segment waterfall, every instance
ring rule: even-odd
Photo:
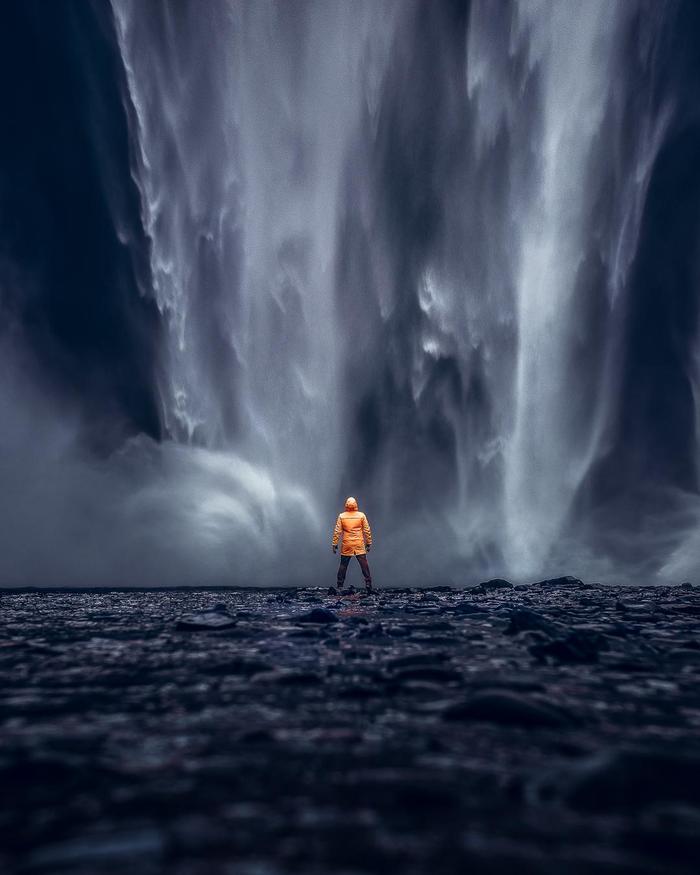
[[[115,1],[114,14],[128,85],[128,101],[134,139],[134,173],[141,194],[143,222],[150,243],[152,288],[169,330],[160,390],[164,430],[176,441],[227,450],[232,457],[260,467],[273,483],[292,482],[312,508],[335,498],[342,454],[338,338],[342,331],[334,287],[342,170],[361,111],[376,112],[377,91],[391,20],[391,3],[380,8],[371,2],[350,5],[340,0],[318,5],[275,3],[145,4]]]
[[[476,105],[476,125],[480,144],[493,142],[499,124],[508,132],[508,153],[501,169],[508,181],[507,215],[498,218],[511,223],[507,282],[512,289],[516,335],[508,420],[504,433],[503,548],[507,566],[525,575],[535,573],[564,529],[574,498],[600,452],[619,362],[613,361],[620,343],[621,309],[651,167],[670,116],[642,119],[642,135],[626,157],[625,175],[611,192],[601,191],[611,164],[620,153],[627,119],[617,93],[626,91],[626,72],[619,63],[624,40],[637,10],[632,3],[589,2],[580,4],[544,0],[523,0],[514,6],[509,33],[505,27],[493,46],[496,25],[487,1],[472,5],[467,70],[467,90]],[[614,211],[603,226],[601,195],[605,193]],[[602,327],[593,319],[595,308],[603,310]]]
[[[159,380],[162,427],[178,453],[212,459],[237,482],[243,477],[254,499],[264,539],[278,539],[296,505],[304,507],[302,528],[318,570],[338,503],[346,491],[358,494],[386,551],[378,566],[402,580],[461,579],[465,569],[523,577],[560,569],[587,520],[586,492],[598,464],[610,453],[619,405],[631,278],[651,174],[673,118],[672,101],[651,101],[656,46],[674,6],[633,0],[514,0],[495,11],[490,0],[475,0],[461,10],[454,4],[365,0],[146,3],[111,0],[125,76],[134,173],[150,250],[150,285],[167,329]],[[272,554],[258,553],[251,565],[265,578]]]

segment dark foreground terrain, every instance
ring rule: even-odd
[[[154,873],[264,875],[283,873],[623,873],[696,872],[700,858],[700,588],[602,588],[569,579],[514,588],[497,581],[469,590],[383,591],[372,597],[327,594],[321,589],[0,594],[0,789],[1,871],[27,873]]]

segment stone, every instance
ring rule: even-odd
[[[272,665],[264,661],[252,659],[241,659],[235,658],[227,661],[210,663],[204,670],[206,674],[223,677],[228,676],[240,676],[249,677],[256,674],[272,670]]]
[[[669,749],[628,749],[604,752],[587,759],[574,770],[565,793],[566,800],[571,807],[578,810],[594,812],[637,812],[659,803],[677,802],[700,807],[700,756],[688,755]]]
[[[484,594],[506,589],[512,589],[512,585],[508,580],[496,578],[482,582],[475,586],[470,588],[468,592]]]
[[[461,702],[454,703],[447,707],[443,713],[443,719],[454,722],[488,722],[506,726],[516,726],[534,728],[559,728],[569,726],[572,720],[564,710],[544,700],[503,690],[485,690],[475,694]]]
[[[339,619],[337,615],[328,609],[318,607],[320,608],[314,608],[310,611],[304,614],[299,615],[293,618],[296,622],[309,623],[317,623],[322,624],[335,623],[339,621]]]
[[[218,630],[230,628],[236,625],[237,619],[229,614],[224,605],[217,605],[212,609],[199,611],[183,616],[177,623],[175,628],[179,631],[193,631]]]
[[[448,661],[449,657],[446,653],[438,651],[418,651],[394,658],[388,661],[388,667],[392,669],[401,669],[407,667],[433,665]]]
[[[489,613],[485,609],[468,601],[463,601],[454,606],[453,611],[457,614],[466,616],[467,615],[484,615]]]
[[[516,635],[525,631],[539,631],[549,635],[555,635],[561,627],[554,623],[548,620],[540,614],[532,610],[525,608],[517,608],[509,612],[509,623],[503,633],[507,635]]]
[[[95,872],[107,867],[136,865],[161,858],[165,850],[165,839],[156,829],[144,828],[135,830],[89,835],[48,846],[33,852],[28,861],[30,871],[65,871],[76,866],[89,866]]]
[[[403,668],[397,671],[395,677],[400,681],[418,680],[436,683],[441,683],[459,681],[462,677],[461,673],[450,667],[425,665],[421,666],[416,665]]]
[[[681,664],[696,664],[700,665],[700,650],[688,647],[684,647],[682,648],[675,648],[668,651],[665,655],[668,660],[674,662]]]
[[[598,661],[600,651],[607,648],[607,643],[604,637],[598,633],[584,630],[573,630],[564,637],[531,646],[529,651],[538,659],[550,658],[560,663],[590,663]]]
[[[588,588],[588,585],[585,584],[579,579],[570,575],[557,578],[549,579],[539,581],[534,585],[539,586],[557,588],[569,587],[578,588]]]

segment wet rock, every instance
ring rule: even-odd
[[[588,811],[622,812],[639,811],[657,803],[678,802],[700,807],[700,757],[667,750],[656,750],[630,749],[599,754],[585,761],[575,769],[565,794],[566,800],[573,808]]]
[[[552,703],[521,694],[500,690],[485,690],[475,694],[464,701],[455,703],[447,707],[443,713],[443,718],[448,721],[468,722],[473,721],[494,723],[506,726],[515,726],[535,728],[555,728],[566,727],[572,722],[567,712]]]
[[[216,605],[214,608],[195,612],[183,616],[177,623],[175,628],[179,631],[191,631],[218,630],[230,628],[236,625],[237,619],[229,613],[224,605]]]
[[[403,682],[416,680],[437,683],[444,683],[458,681],[462,678],[461,673],[452,668],[442,666],[428,665],[420,666],[416,665],[400,669],[395,674],[396,679]]]
[[[248,677],[261,672],[272,670],[272,666],[268,663],[259,660],[234,659],[224,662],[217,662],[207,665],[204,669],[206,674],[218,676],[232,676],[239,675]]]
[[[457,614],[465,616],[470,615],[484,615],[489,614],[487,610],[468,601],[463,601],[453,607],[453,611]]]
[[[669,650],[666,655],[666,658],[670,661],[685,665],[690,664],[695,664],[700,665],[700,650],[693,648],[685,647],[687,648],[678,648]]]
[[[165,849],[164,837],[155,829],[142,828],[132,830],[84,836],[64,842],[50,845],[35,851],[30,855],[26,871],[35,872],[51,872],[72,870],[77,866],[90,867],[95,872],[119,865],[127,866],[140,861],[143,864],[150,860],[157,860],[161,858]]]
[[[535,584],[536,586],[556,588],[578,588],[576,589],[588,588],[588,585],[583,583],[580,579],[572,576],[564,576],[558,578],[541,580]]]
[[[241,732],[237,740],[242,744],[246,745],[265,746],[275,743],[277,739],[274,734],[270,729],[263,727],[255,727]]]
[[[303,629],[292,629],[285,632],[286,637],[294,639],[306,639],[312,641],[317,641],[322,639],[324,634],[320,625],[307,624]]]
[[[632,655],[618,654],[614,653],[605,654],[604,664],[606,669],[615,671],[623,674],[650,673],[655,671],[656,665],[650,659],[640,655]]]
[[[600,652],[607,647],[607,642],[601,634],[584,630],[575,630],[560,638],[530,647],[530,652],[538,659],[550,658],[560,663],[590,663],[598,661]]]
[[[394,658],[388,661],[388,667],[392,669],[401,669],[407,667],[433,665],[443,663],[449,660],[449,655],[443,652],[435,651],[422,652],[419,651]]]
[[[344,618],[346,623],[351,626],[363,626],[369,624],[369,620],[365,616],[359,615],[354,615],[346,613]]]
[[[548,620],[540,614],[532,610],[525,608],[518,608],[513,610],[509,614],[509,624],[503,633],[507,635],[516,635],[525,631],[539,631],[549,635],[555,635],[562,627]]]
[[[225,824],[215,822],[213,818],[200,814],[193,814],[179,818],[173,825],[170,834],[173,850],[178,856],[187,855],[207,855],[214,851],[220,852],[226,849],[230,842],[230,831]]]
[[[384,689],[378,685],[362,684],[354,684],[350,685],[343,685],[339,687],[337,694],[341,699],[354,700],[359,701],[381,697],[385,694]]]
[[[481,583],[469,589],[470,593],[486,594],[502,590],[512,589],[512,585],[508,580],[495,578]]]
[[[323,679],[319,673],[310,671],[299,671],[289,670],[287,671],[280,671],[273,674],[274,682],[282,686],[316,686],[322,683]]]
[[[325,624],[338,622],[339,620],[338,616],[327,608],[314,608],[310,611],[304,614],[299,615],[293,618],[296,622]]]
[[[396,634],[394,630],[387,630],[385,633],[384,625],[380,622],[375,623],[371,623],[360,629],[357,635],[358,639],[372,639],[377,640],[385,638],[388,635]],[[397,633],[402,636],[403,632],[400,631]]]
[[[541,679],[535,674],[522,671],[517,673],[508,673],[501,671],[497,673],[493,671],[485,671],[475,675],[469,675],[470,686],[475,689],[492,692],[497,689],[503,689],[509,693],[536,692],[542,693],[546,692],[546,688]]]

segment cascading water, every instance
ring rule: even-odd
[[[559,539],[571,550],[572,510],[593,467],[608,451],[619,383],[628,287],[651,171],[672,115],[670,105],[641,106],[631,144],[628,95],[640,68],[648,86],[656,38],[672,11],[629,2],[520,0],[498,10],[480,0],[461,13],[444,4],[374,2],[153,4],[114,0],[113,7],[128,85],[136,175],[150,247],[152,288],[169,328],[161,391],[164,427],[172,439],[223,452],[233,466],[248,465],[271,486],[263,505],[282,487],[309,513],[309,537],[322,539],[343,490],[358,491],[373,514],[395,574],[414,579],[429,569],[454,576],[465,563],[522,577],[557,568]],[[418,559],[408,553],[421,531],[440,555]],[[621,63],[631,41],[637,43],[637,69]]]
[[[510,135],[503,171],[508,179],[507,218],[511,243],[507,281],[513,292],[512,314],[516,327],[516,348],[512,370],[513,389],[506,394],[511,408],[504,431],[503,552],[507,566],[524,575],[536,573],[566,524],[572,501],[598,455],[609,411],[608,394],[615,386],[614,364],[608,360],[619,343],[618,294],[624,295],[630,258],[638,231],[644,190],[669,115],[643,121],[652,127],[628,152],[626,178],[616,193],[623,207],[601,227],[599,183],[612,156],[619,153],[626,119],[613,91],[625,83],[619,59],[631,17],[638,11],[633,4],[601,2],[574,4],[534,0],[517,4],[510,27],[493,46],[494,26],[488,3],[474,3],[469,32],[466,89],[476,105],[475,125],[482,144],[492,141],[500,124]],[[592,301],[598,296],[605,313],[602,328],[591,320]],[[583,359],[595,342],[597,363]],[[592,258],[600,261],[599,270],[590,269]],[[514,57],[522,57],[522,67],[511,63]],[[534,100],[523,99],[531,87]]]
[[[689,0],[532,0],[449,2],[418,0],[111,1],[80,13],[114,52],[113,87],[121,89],[132,179],[120,178],[101,125],[96,147],[115,237],[132,258],[143,301],[156,301],[159,332],[138,334],[134,394],[122,389],[120,408],[136,405],[134,433],[144,429],[146,400],[158,398],[160,441],[136,435],[100,464],[74,456],[54,477],[57,519],[65,506],[88,508],[78,539],[104,545],[70,580],[115,582],[114,568],[136,567],[140,582],[324,582],[335,573],[329,547],[332,524],[346,494],[356,494],[375,532],[374,572],[379,583],[464,582],[480,574],[523,578],[566,572],[612,580],[637,573],[690,576],[698,571],[698,366],[695,239],[700,186],[692,158],[700,141],[699,72],[692,36],[700,20]],[[93,65],[80,73],[92,85],[109,74]],[[140,208],[140,224],[128,211],[128,187]],[[102,370],[115,373],[116,345]],[[158,339],[156,361],[143,359]],[[53,573],[49,554],[39,572]]]

